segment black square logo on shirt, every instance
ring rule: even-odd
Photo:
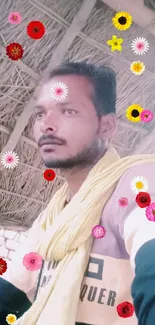
[[[102,280],[103,269],[104,265],[104,260],[98,258],[90,257],[89,256],[89,260],[87,268],[85,272],[85,276],[88,277],[100,280]],[[90,264],[96,264],[98,267],[97,273],[89,271]]]

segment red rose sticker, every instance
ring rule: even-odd
[[[133,316],[134,312],[134,306],[129,302],[126,301],[121,303],[117,306],[117,311],[119,316],[123,318],[127,318]]]
[[[136,203],[137,203],[139,207],[144,208],[145,208],[150,205],[151,201],[151,197],[150,197],[149,193],[145,192],[139,192],[136,197]]]

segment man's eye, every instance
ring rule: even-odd
[[[71,115],[76,113],[76,111],[71,109],[66,109],[62,112],[66,114],[64,115]]]
[[[35,115],[35,116],[37,119],[41,119],[43,115],[43,112],[37,112]]]

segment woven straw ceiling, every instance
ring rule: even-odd
[[[0,166],[0,227],[25,229],[31,225],[33,221],[45,206],[58,187],[62,184],[63,180],[58,178],[54,182],[48,183],[43,178],[44,167],[42,162],[33,137],[33,122],[31,117],[38,84],[49,68],[55,66],[64,60],[86,60],[93,63],[110,65],[117,73],[117,112],[118,122],[117,131],[112,142],[121,156],[139,153],[155,153],[155,119],[150,123],[146,124],[140,123],[134,124],[128,121],[125,116],[125,111],[128,106],[134,103],[138,103],[155,113],[155,100],[154,96],[155,82],[155,36],[150,33],[150,26],[143,28],[133,23],[132,27],[121,34],[111,25],[111,19],[115,13],[107,4],[97,0],[26,0],[1,0],[0,5],[1,12],[0,33],[0,72],[1,76],[0,87],[0,152],[4,153],[9,150],[15,151],[20,156],[20,164],[12,170],[8,170]],[[134,76],[130,71],[130,62],[138,60],[131,48],[131,41],[138,36],[146,37],[150,45],[150,51],[142,57],[146,69],[142,76]],[[26,33],[26,25],[33,20],[39,20],[43,22],[46,28],[46,33],[44,37],[36,41],[28,37]],[[22,60],[12,61],[5,55],[5,46],[13,42],[20,43],[25,49]],[[114,34],[124,38],[123,49],[121,53],[111,52],[106,42]],[[22,23],[18,25],[11,25],[8,21],[8,14],[13,11],[18,11],[22,16]]]

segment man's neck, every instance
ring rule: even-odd
[[[87,177],[89,173],[93,166],[93,165],[90,166],[82,169],[76,168],[72,169],[72,171],[71,171],[65,175],[63,175],[65,178],[67,182],[69,190],[69,200],[76,194]]]

